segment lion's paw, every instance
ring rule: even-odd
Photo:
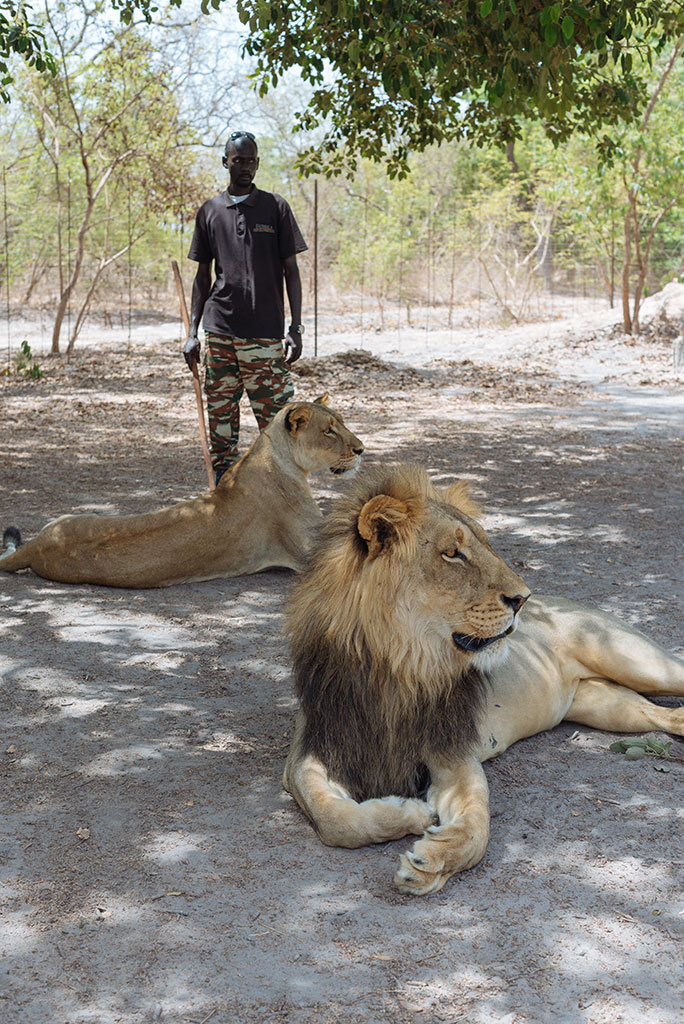
[[[379,813],[377,818],[381,819],[386,816],[388,820],[384,827],[379,827],[384,837],[398,838],[407,834],[421,835],[437,821],[437,816],[433,807],[421,799],[392,796],[379,799],[378,804],[386,809],[387,815]]]
[[[413,895],[425,895],[439,891],[451,875],[474,866],[483,856],[486,845],[487,837],[478,837],[462,824],[441,826],[433,825],[427,829],[425,835],[413,845],[412,849],[400,857],[400,865],[394,877],[395,884],[401,893]]]

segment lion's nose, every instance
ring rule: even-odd
[[[514,614],[517,614],[526,601],[530,594],[509,596],[502,593],[501,598],[502,602],[512,608]]]
[[[363,454],[364,449],[363,445],[359,447],[353,449],[354,454],[359,455]]]

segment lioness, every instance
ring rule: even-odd
[[[0,556],[0,569],[10,572],[29,567],[39,575],[56,581],[139,588],[162,587],[183,582],[244,575],[272,567],[285,567],[300,571],[314,532],[323,518],[308,486],[308,474],[326,468],[339,475],[357,468],[364,444],[345,427],[341,415],[327,406],[327,395],[313,402],[293,402],[284,407],[258,437],[244,457],[222,477],[215,491],[154,512],[135,515],[65,515],[49,523],[36,537],[20,547],[19,531],[9,527],[2,538],[7,552]]]
[[[516,741],[567,720],[611,731],[663,730],[684,736],[684,708],[659,707],[639,694],[684,696],[684,663],[614,617],[560,598],[532,597],[524,582],[491,548],[461,484],[445,490],[433,486],[421,468],[403,465],[366,471],[326,520],[307,567],[294,588],[288,615],[296,688],[302,704],[282,780],[328,845],[355,847],[423,833],[410,852],[401,856],[394,882],[403,893],[424,894],[438,891],[452,874],[474,866],[485,853],[489,832],[488,788],[481,762],[500,754]]]

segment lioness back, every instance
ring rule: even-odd
[[[243,575],[278,566],[299,571],[322,516],[307,484],[309,473],[324,469],[340,475],[355,470],[364,446],[346,427],[341,416],[322,401],[289,403],[274,418],[235,467],[223,476],[215,491],[154,512],[123,516],[79,515],[64,516],[48,524],[37,537],[22,546],[16,527],[5,530],[6,548],[0,559],[0,569],[10,572],[27,567],[46,578],[67,582],[143,588]]]

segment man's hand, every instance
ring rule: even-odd
[[[301,355],[302,349],[302,338],[300,333],[291,330],[283,341],[283,352],[286,364],[290,365],[297,361]]]
[[[183,350],[183,355],[190,370],[194,372],[194,363],[199,360],[201,348],[199,339],[196,336],[190,335],[187,340]]]

